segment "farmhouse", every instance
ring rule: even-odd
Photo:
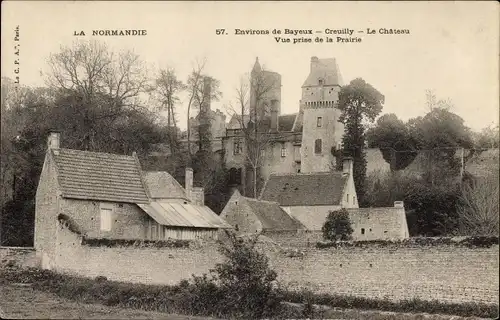
[[[307,230],[318,233],[321,231],[329,212],[344,208],[348,211],[353,230],[353,240],[402,239],[408,238],[409,234],[403,202],[396,201],[394,207],[380,208],[359,208],[353,177],[353,159],[347,156],[343,161],[343,172],[330,172],[287,174],[272,174],[266,183],[259,199],[269,201],[275,201],[291,216],[302,223]]]
[[[55,237],[58,219],[64,216],[83,237],[92,238],[143,240],[215,238],[219,229],[231,227],[203,204],[203,190],[193,187],[193,176],[192,169],[186,169],[186,189],[182,188],[167,172],[142,172],[138,158],[135,153],[131,156],[66,149],[60,148],[60,134],[52,131],[48,140],[48,147],[36,195],[35,222],[35,248],[42,261],[49,263],[54,260],[55,248]]]
[[[304,225],[309,230],[320,231],[327,217],[329,212],[343,208],[357,208],[358,204],[352,172],[352,158],[346,157],[343,163],[343,172],[325,172],[290,174],[272,174],[266,183],[262,191],[260,198],[262,200],[278,202],[285,211]]]
[[[240,194],[238,190],[235,191],[222,212],[220,216],[232,226],[237,234],[247,234],[260,233],[267,234],[277,232],[295,232],[306,229],[302,224],[282,209],[277,202],[273,202],[244,197]]]

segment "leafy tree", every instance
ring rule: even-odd
[[[323,238],[330,241],[345,240],[350,240],[352,235],[353,231],[350,220],[348,211],[344,208],[336,211],[331,211],[328,216],[325,223],[322,228]]]
[[[394,114],[385,114],[377,120],[376,125],[368,130],[366,135],[369,147],[374,148],[380,148],[383,157],[386,162],[389,163],[392,171],[400,170],[405,168],[414,160],[418,153],[416,150],[416,143],[410,133],[408,126]]]
[[[364,150],[365,144],[365,129],[363,125],[363,121],[373,122],[381,111],[385,100],[384,96],[371,85],[367,83],[360,77],[351,81],[349,85],[343,87],[339,94],[339,108],[342,112],[339,121],[345,124],[345,133],[342,140],[342,146],[344,151],[354,158],[353,171],[356,190],[360,203],[364,202],[364,185],[366,174],[366,158]]]
[[[482,129],[481,132],[475,134],[474,139],[476,141],[474,141],[476,148],[483,149],[498,148],[499,146],[500,139],[499,132],[499,126],[497,125],[495,126],[490,126]]]

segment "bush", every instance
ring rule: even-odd
[[[350,220],[349,215],[346,209],[342,209],[335,211],[331,211],[328,216],[325,223],[322,228],[323,238],[326,240],[334,241],[341,240],[343,241],[351,239],[353,231]]]

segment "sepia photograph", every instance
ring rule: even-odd
[[[306,319],[417,320],[499,319],[499,235],[500,11],[497,1],[21,1],[2,1],[1,24],[0,319]]]

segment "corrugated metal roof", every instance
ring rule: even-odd
[[[189,204],[162,202],[152,202],[149,204],[136,204],[161,225],[199,228],[230,228],[232,227],[207,207],[205,206],[199,206],[188,203]]]

